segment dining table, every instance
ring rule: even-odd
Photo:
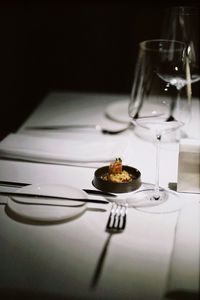
[[[94,181],[95,171],[102,166],[107,166],[117,158],[121,158],[123,164],[137,169],[141,174],[141,189],[155,182],[155,141],[148,131],[143,132],[132,124],[128,114],[129,94],[67,91],[50,91],[15,132],[9,133],[0,143],[0,201],[0,299],[24,299],[77,300],[81,299],[108,300],[134,300],[199,299],[200,265],[200,182],[196,190],[178,190],[180,177],[180,144],[175,133],[164,134],[160,149],[160,186],[176,194],[177,202],[170,201],[170,197],[165,203],[147,207],[134,204],[135,190],[110,195],[94,193],[99,190]],[[121,232],[108,233],[106,226],[113,202],[122,201],[126,204],[126,199],[133,200],[133,205],[128,205],[125,229]],[[39,191],[54,195],[70,197],[77,196],[80,201],[74,201],[62,200],[63,206],[56,205],[56,200],[51,206],[35,203],[29,203],[21,197],[8,192],[29,192],[33,193]],[[192,115],[189,122],[181,129],[183,141],[191,139],[200,144],[200,98],[194,97],[192,107]],[[102,133],[101,128],[112,130],[125,130],[116,134]],[[92,200],[104,200],[99,203]],[[85,190],[92,190],[91,194]]]

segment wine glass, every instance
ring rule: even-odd
[[[200,54],[199,52],[200,36],[200,9],[195,6],[173,6],[166,9],[164,14],[164,18],[161,35],[161,39],[171,39],[185,42],[187,44],[188,52],[188,56],[190,64],[190,68],[192,83],[196,82],[200,80],[200,62],[199,58]]]
[[[134,199],[132,204],[136,203],[143,206],[152,206],[160,204],[171,198],[177,198],[177,193],[159,187],[159,155],[160,143],[163,135],[175,131],[180,128],[189,120],[191,103],[191,83],[190,66],[186,44],[182,42],[173,40],[164,40],[158,39],[144,41],[139,44],[139,50],[138,59],[136,65],[135,74],[129,107],[129,115],[133,123],[136,127],[145,129],[148,134],[155,137],[156,149],[156,168],[155,185],[138,191],[134,195]],[[129,204],[132,203],[130,198]]]
[[[200,8],[197,6],[174,6],[165,8],[163,18],[163,23],[161,27],[161,38],[166,39],[172,39],[182,41],[187,44],[188,57],[190,65],[190,71],[192,87],[192,98],[195,97],[199,98],[199,84],[196,83],[200,81],[200,50],[199,46],[200,42]],[[182,130],[178,130],[176,134],[176,141],[178,141],[183,137],[188,137],[188,133]],[[193,112],[198,106],[198,100],[193,102]],[[198,134],[194,132],[190,132],[189,135],[193,135]]]

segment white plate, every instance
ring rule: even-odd
[[[107,107],[105,112],[108,117],[116,121],[124,123],[129,123],[131,119],[128,114],[128,108],[130,100],[131,99],[125,99],[123,100],[122,100],[115,102],[112,103]],[[146,109],[142,111],[145,116],[145,112],[146,110],[146,114],[149,115],[150,111],[157,111],[155,112],[159,114],[164,112],[160,109],[159,111],[159,108],[157,104],[152,103],[151,105],[146,105],[144,108]]]
[[[115,121],[123,123],[128,123],[130,122],[130,118],[128,114],[128,110],[129,102],[131,100],[125,98],[125,99],[115,102],[114,102],[107,106],[105,113],[109,118]]]
[[[48,203],[63,204],[68,206],[56,206],[38,205],[23,203],[18,203],[13,200],[17,200],[21,202],[33,202],[38,200],[36,198],[24,197],[15,196],[9,199],[7,204],[10,209],[16,214],[29,219],[39,221],[49,221],[47,222],[56,221],[60,221],[60,220],[73,218],[80,215],[86,210],[87,206],[85,202],[80,201],[66,200],[42,199],[42,202],[48,201]],[[32,185],[20,188],[20,192],[31,193],[45,195],[72,197],[80,199],[87,199],[87,193],[80,189],[75,188],[75,187],[58,184],[54,185],[45,184],[43,185]],[[41,199],[37,201],[41,201]]]

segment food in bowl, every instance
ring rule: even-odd
[[[141,186],[141,174],[139,170],[131,166],[124,165],[123,166],[121,158],[117,158],[115,161],[110,163],[110,165],[104,166],[99,168],[95,171],[94,176],[92,183],[96,188],[105,192],[120,193],[125,193],[133,191],[137,189]]]
[[[132,181],[133,179],[133,174],[132,174],[127,171],[123,169],[122,161],[121,158],[116,158],[116,160],[115,161],[110,163],[108,170],[108,172],[102,175],[101,178],[102,179],[105,181],[108,181],[116,183],[127,183]]]

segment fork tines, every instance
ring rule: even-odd
[[[108,232],[109,231],[111,230],[116,231],[120,231],[124,230],[126,224],[126,220],[127,204],[125,205],[113,203],[111,209],[107,224],[106,228]]]

